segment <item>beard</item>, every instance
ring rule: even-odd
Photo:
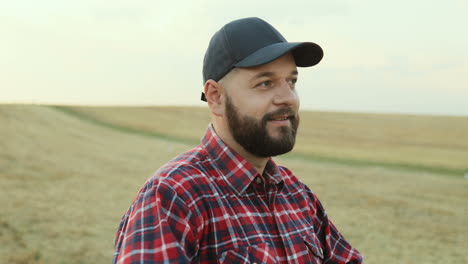
[[[280,109],[270,113],[265,114],[261,120],[248,116],[241,116],[237,108],[232,103],[231,99],[227,95],[226,100],[226,112],[229,129],[237,143],[241,145],[245,150],[254,155],[260,157],[268,157],[280,155],[291,151],[294,147],[296,135],[299,123],[299,117],[292,108],[288,107]],[[275,138],[270,135],[267,129],[267,122],[279,116],[288,115],[291,125],[292,126],[282,126],[277,128],[279,131],[279,136]]]

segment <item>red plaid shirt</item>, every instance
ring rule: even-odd
[[[362,255],[347,242],[328,218],[318,198],[287,168],[278,166],[270,158],[262,176],[251,165],[221,140],[210,125],[205,136],[199,146],[177,157],[158,170],[142,187],[130,208],[123,217],[117,233],[113,263],[237,263],[362,263]]]

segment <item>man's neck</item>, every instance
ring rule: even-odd
[[[236,143],[234,144],[229,144],[230,147],[234,149],[237,153],[247,160],[257,171],[260,175],[263,175],[266,165],[269,159],[270,158],[260,157],[256,156],[248,152],[241,146],[234,141]]]
[[[259,157],[255,155],[254,155],[247,151],[240,145],[237,142],[232,136],[232,135],[221,129],[218,130],[216,127],[214,127],[217,134],[221,139],[226,144],[230,147],[246,160],[255,168],[260,175],[262,175],[267,164],[269,159],[268,157]]]

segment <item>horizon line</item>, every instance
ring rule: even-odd
[[[1,102],[0,100],[0,105],[26,105],[49,106],[77,107],[126,107],[131,108],[172,107],[185,107],[204,108],[204,106],[199,104],[123,104],[125,103],[117,104],[99,103],[93,104],[63,103],[41,102]],[[427,112],[397,112],[387,111],[365,110],[332,109],[307,108],[303,108],[299,110],[305,112],[339,113],[362,114],[385,115],[393,115],[416,116],[425,116],[448,117],[455,117],[468,118],[468,114],[454,114]]]

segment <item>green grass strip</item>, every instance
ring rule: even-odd
[[[464,169],[447,168],[443,167],[438,167],[416,164],[396,163],[392,162],[376,161],[360,160],[326,156],[316,154],[296,153],[291,153],[281,156],[281,158],[293,160],[299,160],[323,162],[358,167],[381,167],[391,169],[395,169],[407,171],[422,172],[441,174],[462,177],[464,173],[468,172],[468,168]],[[185,144],[192,145],[198,145],[200,141],[181,137],[176,137],[161,133],[146,131],[107,122],[101,120],[75,110],[69,107],[63,106],[51,105],[49,107],[70,115],[84,121],[121,132],[134,134],[146,137],[153,138]]]
[[[176,137],[165,134],[154,132],[146,131],[121,125],[116,124],[109,122],[103,121],[81,112],[74,110],[70,107],[54,105],[50,105],[49,107],[70,115],[84,121],[97,125],[121,132],[126,133],[134,134],[145,137],[161,139],[161,140],[172,141],[178,143],[193,145],[198,145],[200,141],[180,137]]]
[[[324,156],[316,154],[294,153],[290,153],[282,156],[282,158],[286,159],[295,160],[314,161],[346,165],[356,167],[381,167],[391,169],[401,170],[405,171],[424,172],[429,173],[440,174],[463,177],[464,173],[468,173],[468,168],[462,169],[451,168],[430,166],[418,164],[399,163],[393,162],[377,161],[361,160],[351,159],[336,157]]]

